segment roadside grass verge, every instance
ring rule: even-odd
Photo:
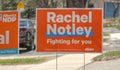
[[[110,38],[110,34],[108,33],[103,33],[103,41],[105,41],[109,39]]]
[[[115,28],[119,27],[118,28],[120,27],[120,22],[119,24],[120,20],[120,17],[115,17],[117,18],[110,18],[104,19],[104,23],[103,21],[104,25],[104,27],[117,27]]]
[[[120,51],[110,51],[105,53],[104,53],[94,58],[93,57],[93,61],[106,61],[116,59],[120,58]]]
[[[115,27],[120,30],[120,25],[118,26]]]
[[[55,58],[55,56],[49,56],[47,57],[43,57],[29,58],[23,58],[9,59],[0,59],[0,65],[17,65],[30,64],[38,64],[51,60]]]
[[[110,34],[108,33],[103,33],[103,36],[110,36]]]

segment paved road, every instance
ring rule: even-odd
[[[120,70],[120,59],[116,59],[118,60],[105,61],[99,62],[95,62],[91,64],[86,65],[85,70],[116,70]],[[76,70],[84,70],[83,68],[85,67],[82,67]]]

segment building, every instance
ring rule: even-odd
[[[104,6],[105,18],[117,17],[120,16],[120,0],[105,0],[104,2]]]
[[[92,8],[103,8],[104,12],[104,18],[111,18],[120,16],[120,0],[88,0],[87,3],[88,1],[87,7]]]

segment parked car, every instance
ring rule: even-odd
[[[27,48],[27,50],[34,50],[35,49],[34,40],[35,33],[34,24],[32,24],[32,22],[28,19],[20,19],[19,26],[19,44],[20,48]]]

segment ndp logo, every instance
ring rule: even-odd
[[[0,14],[0,21],[2,21],[4,23],[15,22],[16,20],[16,14],[2,14],[4,15]]]

